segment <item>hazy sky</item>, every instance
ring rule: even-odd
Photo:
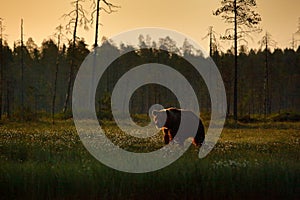
[[[103,25],[100,30],[101,38],[103,35],[109,37],[127,30],[140,27],[161,27],[176,30],[190,36],[197,41],[206,49],[208,49],[208,39],[202,39],[207,34],[209,26],[214,26],[214,30],[219,34],[223,34],[225,29],[230,26],[222,21],[220,17],[213,16],[212,12],[220,6],[220,0],[188,0],[186,1],[172,0],[111,0],[109,1],[121,7],[118,12],[109,15],[104,13],[101,14],[101,22]],[[1,0],[0,13],[0,17],[4,19],[5,31],[4,30],[5,38],[12,47],[13,42],[19,40],[20,36],[20,22],[22,17],[24,20],[24,25],[25,41],[28,37],[32,37],[39,47],[42,41],[48,38],[55,32],[55,28],[60,24],[66,25],[67,21],[60,17],[72,9],[70,0],[12,0],[7,1]],[[292,34],[298,30],[298,19],[300,16],[300,0],[257,0],[257,11],[260,13],[263,20],[261,26],[266,31],[270,32],[278,47],[291,47],[290,43],[292,39]],[[93,45],[94,31],[93,27],[87,32],[80,29],[79,36],[84,38],[89,45]],[[250,47],[259,48],[258,42],[264,33],[252,35],[254,42]],[[86,0],[86,10],[90,10],[90,1]],[[229,43],[220,43],[226,48]]]

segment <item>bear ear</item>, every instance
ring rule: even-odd
[[[159,111],[155,110],[153,110],[152,113],[153,116],[157,116],[157,115]]]
[[[165,110],[167,115],[168,117],[170,113],[170,110],[168,109]]]

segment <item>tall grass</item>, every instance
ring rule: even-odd
[[[299,199],[300,171],[299,141],[300,137],[300,123],[242,124],[236,129],[228,127],[224,129],[220,140],[216,147],[206,158],[199,160],[197,156],[197,150],[193,146],[178,160],[169,166],[161,170],[143,174],[132,174],[120,172],[109,168],[98,162],[85,150],[78,137],[72,121],[58,121],[54,127],[49,121],[34,123],[8,123],[0,126],[0,193],[1,199],[155,199],[252,199],[256,198],[263,199]],[[124,140],[122,133],[111,123],[106,127],[110,136],[117,144],[118,140]],[[141,143],[140,151],[161,145],[161,137],[156,137],[157,141],[151,140],[149,144]],[[122,143],[127,149],[137,151],[140,144],[130,143]]]

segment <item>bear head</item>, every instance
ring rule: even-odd
[[[157,128],[161,129],[162,128],[166,126],[168,113],[169,111],[165,109],[161,110],[158,110],[160,111],[154,110],[152,112],[153,120]]]

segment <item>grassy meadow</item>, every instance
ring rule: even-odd
[[[58,121],[53,126],[49,120],[45,119],[37,122],[6,122],[0,125],[0,199],[300,199],[300,122],[260,122],[245,124],[241,124],[237,126],[227,123],[218,144],[208,156],[200,161],[197,156],[197,149],[193,146],[179,159],[168,167],[158,171],[142,174],[133,174],[116,171],[105,166],[92,157],[85,149],[80,141],[72,120]],[[134,151],[149,151],[154,148],[158,148],[163,145],[161,136],[157,136],[152,140],[147,142],[141,142],[129,139],[124,140],[123,133],[112,123],[107,123],[105,128],[109,137],[123,148]]]

